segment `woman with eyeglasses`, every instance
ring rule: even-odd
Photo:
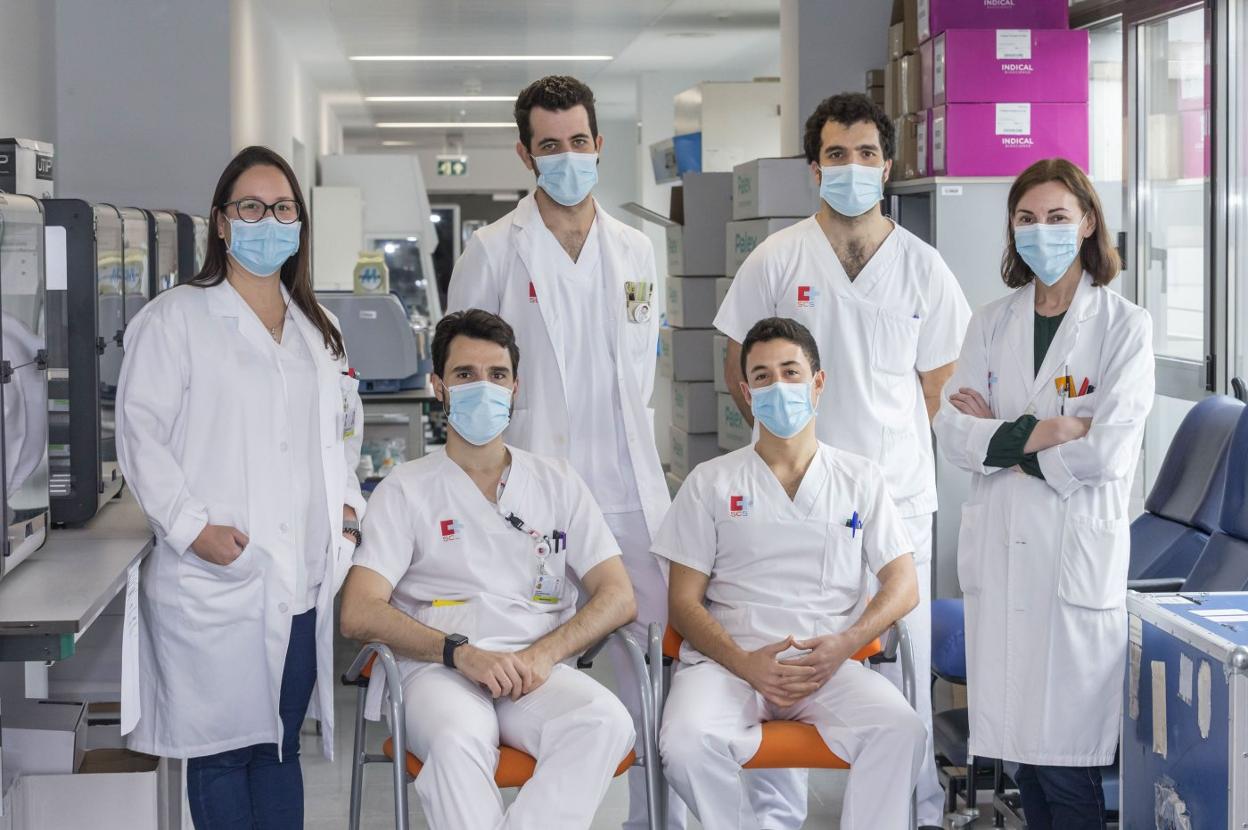
[[[1129,504],[1147,417],[1155,396],[1151,316],[1109,287],[1119,273],[1119,259],[1095,189],[1083,171],[1064,158],[1035,163],[1018,177],[1008,193],[1008,225],[1001,277],[1015,291],[975,312],[934,426],[941,449],[952,463],[972,473],[970,493],[962,512],[957,554],[958,581],[964,594],[971,755],[1014,762],[1027,824],[1033,830],[1101,830],[1106,822],[1100,769],[1112,763],[1118,748],[1127,644],[1127,577],[1130,551]]]
[[[355,475],[362,435],[362,409],[336,321],[316,302],[310,276],[307,213],[297,180],[285,160],[265,147],[248,147],[228,164],[213,195],[210,239],[204,268],[191,283],[165,291],[146,306],[127,329],[116,411],[119,464],[157,538],[140,574],[139,719],[128,740],[133,750],[186,760],[190,812],[197,828],[299,828],[304,823],[299,731],[309,708],[321,720],[324,752],[332,754],[333,602],[360,538],[358,521],[365,507]]]

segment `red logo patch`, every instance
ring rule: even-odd
[[[729,515],[732,517],[747,517],[749,514],[749,509],[751,505],[751,500],[746,497],[739,495],[730,495],[729,500]]]
[[[811,286],[805,285],[799,285],[797,288],[797,306],[800,308],[809,308],[814,307],[819,292]]]
[[[537,295],[534,283],[530,281],[528,286],[529,302],[537,304],[538,300]]]
[[[453,541],[458,539],[461,528],[460,524],[451,518],[446,520],[441,520],[440,525],[441,536],[443,541]]]

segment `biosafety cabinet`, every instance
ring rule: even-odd
[[[148,213],[138,208],[119,208],[122,221],[123,239],[122,261],[124,318],[127,326],[151,297],[151,279],[150,264],[151,248]]]
[[[122,269],[123,251],[122,218],[115,207],[68,199],[52,199],[44,202],[47,227],[48,260],[64,263],[64,283],[48,285],[49,351],[49,456],[52,523],[74,525],[89,521],[122,487],[122,477],[118,467],[115,436],[115,397],[119,378],[125,324]]]
[[[203,268],[206,257],[209,227],[207,217],[176,212],[175,216],[177,224],[177,240],[179,283],[190,282]]]
[[[33,198],[0,194],[0,386],[2,448],[4,472],[3,483],[5,530],[0,566],[0,579],[37,550],[46,539],[49,508],[48,471],[48,425],[44,219],[42,205]]]
[[[149,279],[148,298],[154,297],[179,283],[178,240],[178,227],[175,215],[171,211],[155,210],[145,210],[148,222]]]

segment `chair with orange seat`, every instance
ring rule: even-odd
[[[349,825],[350,830],[358,830],[362,811],[363,776],[365,766],[374,763],[390,763],[393,771],[396,830],[409,830],[407,784],[416,779],[423,767],[423,762],[405,748],[406,734],[402,676],[392,651],[381,643],[369,643],[363,647],[341,679],[343,684],[357,688]],[[657,745],[657,727],[650,690],[646,688],[648,673],[642,648],[627,631],[619,630],[589,649],[577,659],[577,668],[590,669],[599,651],[613,638],[621,642],[632,660],[642,688],[642,756],[631,750],[613,773],[618,777],[635,765],[646,771],[647,803],[650,830],[660,830],[658,804],[662,772]],[[366,736],[365,701],[368,687],[379,662],[388,699],[388,723],[390,735],[383,744],[381,755],[369,753],[365,749]],[[499,789],[521,787],[532,777],[536,764],[535,757],[513,747],[501,746],[494,780]],[[404,759],[404,763],[395,763],[398,758]]]
[[[743,769],[826,769],[849,770],[850,764],[830,750],[814,726],[803,722],[778,720],[761,723],[762,736],[759,748],[753,757],[743,765]],[[670,625],[664,632],[656,623],[649,628],[648,658],[656,718],[656,741],[672,673],[684,638]],[[907,701],[913,708],[916,695],[912,650],[909,635],[904,622],[899,620],[893,625],[885,642],[875,639],[851,658],[876,664],[901,660],[904,692]],[[660,815],[666,815],[666,784],[661,780],[657,790]],[[911,826],[915,825],[917,807],[913,791],[911,797]]]

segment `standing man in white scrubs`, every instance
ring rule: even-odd
[[[864,95],[846,93],[824,100],[807,121],[804,141],[807,160],[820,187],[820,212],[765,239],[741,266],[714,323],[730,340],[724,371],[731,391],[747,421],[754,421],[741,387],[740,343],[755,320],[772,315],[794,318],[809,328],[824,355],[831,393],[822,397],[817,430],[822,442],[868,458],[882,466],[889,491],[911,535],[920,591],[919,605],[905,618],[913,639],[919,696],[916,704],[928,727],[928,747],[918,785],[920,826],[942,825],[944,797],[937,779],[931,742],[930,661],[930,605],[932,528],[937,499],[930,421],[939,409],[941,388],[953,372],[971,312],[956,279],[937,251],[883,215],[880,201],[891,170],[895,144],[892,121]],[[900,670],[892,664],[881,669],[900,689]]]
[[[451,311],[478,308],[497,313],[513,326],[526,360],[526,380],[518,389],[508,442],[519,448],[569,460],[597,501],[620,548],[636,594],[639,620],[633,630],[643,643],[648,623],[666,624],[666,586],[649,544],[671,504],[654,438],[652,399],[659,321],[651,306],[656,281],[653,248],[646,236],[609,216],[592,196],[603,139],[597,132],[593,92],[573,77],[553,76],[538,80],[520,93],[515,106],[520,161],[537,176],[537,189],[504,218],[475,233],[452,274],[448,306]],[[632,666],[620,649],[608,650],[621,697],[639,725],[641,703]],[[627,827],[645,827],[644,771],[637,769],[629,774],[630,810]],[[671,828],[683,827],[683,807],[673,798]]]
[[[400,466],[377,488],[370,501],[365,537],[345,586],[341,617],[342,633],[356,640],[386,643],[401,657],[409,747],[425,763],[415,787],[432,828],[589,828],[613,775],[635,740],[629,713],[610,691],[564,662],[634,619],[635,603],[618,547],[583,481],[566,461],[541,457],[503,444],[517,382],[518,350],[512,328],[493,313],[472,310],[444,317],[433,340],[434,390],[449,412],[447,449]],[[535,774],[506,811],[494,780],[501,742],[537,758]],[[578,581],[587,591],[588,601],[577,611]]]
[[[706,828],[757,830],[774,826],[751,805],[740,768],[759,750],[763,720],[792,720],[813,724],[831,751],[852,764],[839,827],[845,830],[909,830],[910,798],[925,746],[924,724],[896,687],[852,658],[916,605],[918,589],[908,533],[890,498],[882,472],[872,461],[821,443],[816,436],[816,406],[827,390],[817,345],[807,328],[790,319],[768,318],[754,325],[744,339],[741,367],[748,379],[742,392],[761,425],[758,443],[699,465],[686,480],[656,540],[653,552],[669,561],[671,624],[685,637],[662,722],[660,744],[667,777]],[[879,591],[869,596],[867,574],[878,578]]]

